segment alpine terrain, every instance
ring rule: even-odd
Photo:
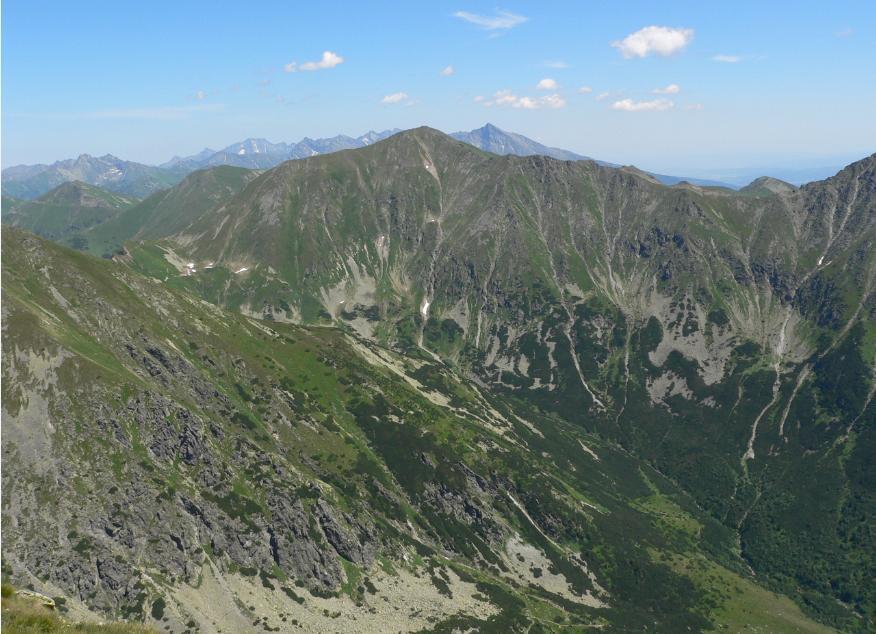
[[[876,154],[852,164],[830,178],[798,187],[765,177],[738,191],[684,182],[669,185],[638,169],[487,145],[422,126],[343,150],[298,154],[258,141],[173,162],[182,179],[157,192],[107,182],[66,184],[30,202],[4,198],[2,249],[3,579],[53,598],[66,619],[134,621],[171,632],[309,631],[658,632],[704,631],[867,632],[876,626]],[[3,192],[25,199],[52,171],[22,178]]]

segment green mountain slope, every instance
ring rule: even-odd
[[[2,220],[4,224],[21,227],[50,239],[81,242],[81,238],[76,241],[76,236],[96,225],[105,222],[123,210],[133,206],[137,201],[79,181],[62,184],[35,200],[29,201],[8,200],[4,197]]]
[[[805,617],[793,603],[755,584],[735,550],[735,533],[705,512],[672,481],[612,442],[518,398],[485,391],[428,354],[402,355],[341,329],[266,322],[225,311],[117,264],[65,249],[18,230],[3,231],[3,573],[63,602],[74,615],[94,613],[150,622],[171,630],[336,629],[351,631],[423,630],[568,631],[597,625],[612,631],[679,631],[750,626],[766,631],[827,631]]]
[[[125,242],[132,239],[153,239],[182,231],[194,220],[213,207],[223,205],[259,173],[246,169],[228,166],[220,166],[191,173],[173,188],[155,193],[138,204],[88,232],[85,238],[88,242],[88,248],[92,253],[100,254],[116,250]]]
[[[763,577],[827,621],[849,628],[870,626],[876,612],[873,578],[874,466],[868,458],[873,453],[876,338],[876,156],[857,162],[832,178],[796,189],[769,183],[741,192],[681,185],[666,188],[637,170],[608,168],[592,163],[488,155],[424,127],[363,149],[286,163],[257,177],[225,204],[211,208],[181,231],[160,241],[132,246],[128,262],[137,269],[228,308],[275,321],[335,324],[402,351],[434,354],[492,390],[621,444],[672,478],[736,536],[742,557]]]

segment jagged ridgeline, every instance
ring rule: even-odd
[[[799,188],[763,178],[742,191],[663,184],[636,170],[538,157],[497,157],[421,127],[363,149],[289,162],[261,174],[212,171],[122,212],[95,244],[129,241],[112,263],[6,228],[3,241],[3,458],[4,568],[19,586],[66,598],[67,609],[156,622],[176,630],[280,629],[548,631],[599,625],[614,631],[678,631],[755,625],[766,631],[868,630],[874,626],[875,418],[873,367],[876,362],[876,157],[853,164],[831,179]],[[87,240],[110,221],[82,232]]]

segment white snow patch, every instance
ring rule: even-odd
[[[247,271],[248,269],[248,267],[243,267],[235,271],[235,274],[239,274]]]
[[[420,311],[422,315],[424,318],[428,317],[428,310],[430,305],[430,301],[429,300],[424,298],[423,302],[421,306]]]

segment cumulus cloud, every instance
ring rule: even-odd
[[[505,30],[513,28],[527,21],[527,17],[504,11],[497,11],[495,15],[491,16],[485,16],[463,11],[457,11],[452,15],[455,17],[476,25],[486,30]]]
[[[333,68],[344,62],[343,57],[331,51],[324,51],[320,60],[316,61],[310,61],[302,63],[291,62],[283,66],[286,73],[301,71],[313,71]]]
[[[537,83],[536,88],[539,90],[557,90],[558,86],[557,82],[553,79],[549,78],[544,78]]]
[[[664,56],[669,56],[679,52],[685,48],[693,38],[695,30],[684,28],[675,28],[660,26],[647,26],[627,36],[622,40],[612,42],[610,45],[618,49],[624,58],[643,58],[653,54]]]
[[[640,101],[636,102],[628,98],[613,103],[611,107],[614,110],[631,112],[654,111],[662,111],[670,109],[674,107],[674,103],[666,99],[659,99],[648,101]]]
[[[404,92],[397,92],[390,94],[386,95],[381,99],[381,103],[386,104],[396,104],[408,99],[408,94]]]
[[[588,86],[582,86],[578,88],[577,92],[580,94],[588,94],[592,92],[592,87]]]
[[[453,66],[449,65],[447,66],[441,70],[439,74],[442,76],[451,76],[455,74],[455,70]]]
[[[679,85],[674,83],[662,88],[657,88],[652,91],[655,94],[677,94],[681,92],[681,89]]]
[[[533,110],[546,108],[551,109],[556,109],[564,107],[566,103],[565,99],[559,94],[553,94],[536,97],[526,96],[518,96],[509,90],[502,90],[495,93],[491,99],[487,99],[482,96],[475,97],[475,102],[480,103],[487,107],[495,106],[500,107],[504,106],[521,109]]]
[[[712,57],[712,60],[717,62],[724,63],[737,63],[742,61],[742,57],[738,55],[719,54]]]

